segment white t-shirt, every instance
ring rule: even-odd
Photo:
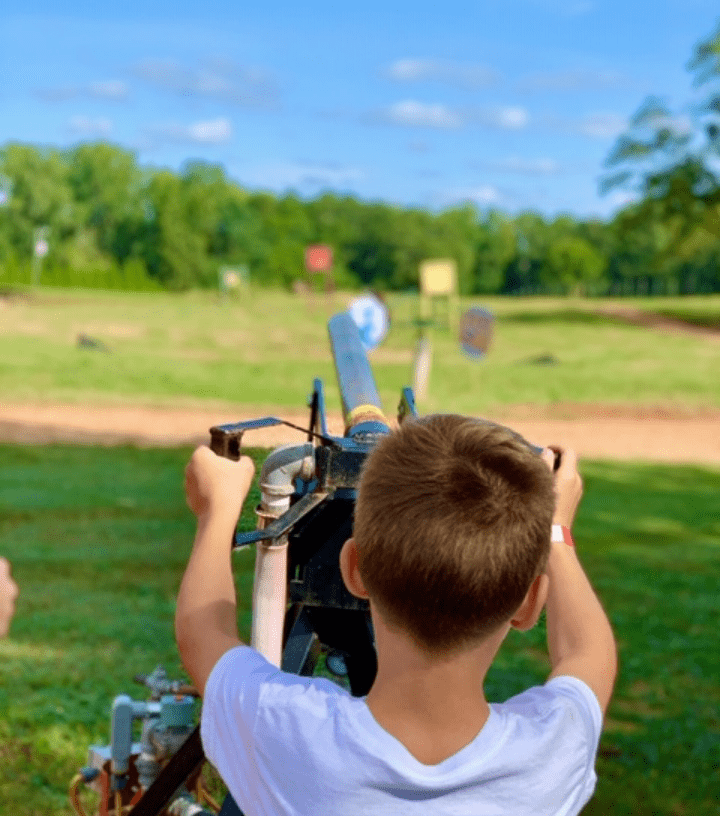
[[[215,765],[245,816],[410,816],[414,814],[465,816],[532,816],[577,814],[592,795],[596,780],[594,765],[602,724],[601,706],[588,686],[574,677],[559,677],[499,704],[490,704],[490,717],[473,741],[438,765],[424,765],[377,723],[362,697],[357,699],[327,679],[301,677],[279,671],[249,646],[241,646],[227,652],[214,667],[206,685],[201,722],[201,734],[206,756]]]

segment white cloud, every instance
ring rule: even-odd
[[[98,98],[110,100],[121,101],[127,99],[129,91],[127,84],[120,80],[105,80],[107,81],[92,82],[88,87],[87,91],[89,95]]]
[[[630,127],[630,121],[626,116],[613,112],[606,111],[590,112],[578,118],[563,117],[551,114],[547,114],[541,117],[539,121],[543,128],[553,131],[558,131],[568,134],[579,135],[594,139],[602,139],[607,140],[616,138]]]
[[[467,63],[460,63],[440,60],[416,58],[406,58],[397,60],[390,65],[387,74],[393,81],[402,82],[436,81],[458,86],[470,88],[486,87],[495,84],[500,78],[498,73],[489,67],[481,64]]]
[[[693,125],[689,116],[685,114],[671,115],[658,112],[657,114],[645,117],[639,125],[634,125],[637,127],[644,127],[652,131],[656,131],[664,128],[669,130],[678,135],[684,136],[693,134]]]
[[[639,200],[639,194],[625,190],[616,189],[612,191],[605,196],[605,203],[611,212],[622,209],[627,206],[634,203]]]
[[[549,158],[530,159],[514,156],[485,165],[490,169],[524,175],[549,176],[561,174],[563,168],[557,160]]]
[[[576,124],[576,130],[580,133],[591,138],[605,139],[616,138],[627,128],[628,122],[627,118],[618,114],[610,112],[597,112],[585,116]]]
[[[187,142],[197,144],[221,144],[230,140],[233,132],[231,121],[223,116],[216,119],[196,122],[188,125],[183,125],[175,123],[168,123],[149,126],[146,130],[146,134],[151,143],[174,142]],[[150,149],[153,144],[148,144],[144,149]]]
[[[192,124],[188,127],[188,132],[189,140],[200,143],[220,143],[228,141],[232,135],[232,126],[230,122],[227,118],[221,117],[216,119]]]
[[[78,98],[81,94],[81,89],[77,86],[72,86],[67,85],[48,88],[39,88],[34,91],[34,95],[46,102],[63,102],[72,99]]]
[[[444,129],[454,129],[463,126],[463,120],[459,113],[440,103],[424,103],[412,100],[407,100],[395,103],[386,109],[382,118],[393,124],[414,127],[426,127]]]
[[[112,130],[112,124],[110,120],[106,118],[100,118],[94,119],[90,117],[82,115],[76,115],[71,118],[69,122],[69,128],[72,133],[83,138],[108,138]]]
[[[536,92],[561,91],[589,91],[627,87],[632,84],[632,80],[626,75],[618,71],[604,70],[597,71],[580,69],[572,69],[563,71],[533,73],[522,78],[518,84],[520,90]]]
[[[5,206],[9,201],[13,188],[13,181],[6,175],[0,172],[0,206]]]
[[[501,201],[502,197],[499,191],[496,187],[489,185],[482,185],[467,191],[466,196],[471,200],[479,204],[487,206],[488,205],[496,204]]]
[[[504,107],[485,109],[469,109],[466,114],[467,121],[483,127],[505,130],[519,130],[527,127],[530,121],[530,115],[525,108],[517,106],[504,106]]]
[[[37,89],[34,94],[45,102],[64,102],[72,99],[87,98],[102,99],[112,101],[125,101],[129,95],[129,89],[127,84],[120,80],[91,81],[88,85],[69,85]]]
[[[188,67],[172,60],[156,60],[148,59],[135,66],[135,74],[142,79],[184,97],[206,97],[244,106],[259,107],[275,107],[279,98],[279,90],[275,81],[268,73],[259,69],[237,65],[227,60],[212,60],[198,66]]]
[[[706,166],[714,173],[720,177],[720,156],[716,156],[712,154],[706,155],[705,162]]]
[[[506,130],[518,130],[527,126],[530,119],[528,112],[523,107],[509,106],[491,109],[465,108],[453,108],[440,103],[426,103],[413,100],[405,100],[393,104],[380,113],[379,119],[387,123],[409,127],[419,127],[441,129],[456,129],[472,124],[482,127]]]
[[[365,175],[359,168],[345,165],[321,164],[299,162],[258,167],[239,173],[244,183],[277,190],[295,189],[305,191],[309,189],[342,188],[361,180]]]
[[[446,190],[441,197],[445,204],[455,204],[465,202],[471,202],[481,207],[501,206],[505,200],[504,196],[497,187],[487,184],[482,184],[477,186],[465,188]]]
[[[524,108],[518,107],[505,107],[497,110],[491,118],[496,126],[505,129],[521,129],[527,126],[529,119],[529,114]]]
[[[357,184],[365,178],[365,172],[358,167],[350,165],[326,164],[299,161],[293,162],[252,166],[237,166],[230,168],[232,176],[240,180],[243,185],[251,188],[269,190],[279,194],[294,191],[301,195],[313,196],[327,190],[341,191],[354,191]]]
[[[388,70],[388,74],[391,79],[402,82],[412,81],[416,81],[433,77],[437,63],[431,60],[415,59],[406,58],[397,60],[391,64]]]

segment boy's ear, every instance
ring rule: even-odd
[[[535,578],[529,589],[523,602],[513,617],[510,622],[512,627],[520,631],[526,631],[532,628],[536,624],[545,605],[547,598],[549,587],[549,577],[545,574],[541,574]]]
[[[340,569],[343,581],[346,587],[351,594],[362,599],[368,599],[368,595],[365,589],[358,567],[358,560],[357,547],[353,538],[349,538],[344,544],[341,550],[340,557]]]

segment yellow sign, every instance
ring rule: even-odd
[[[423,295],[433,296],[438,295],[451,295],[457,293],[457,281],[456,264],[454,260],[446,259],[429,259],[420,263],[420,288]]]
[[[451,259],[428,259],[421,262],[419,267],[420,285],[420,315],[423,320],[435,320],[435,304],[438,298],[444,298],[446,302],[445,318],[448,325],[452,327],[456,324],[459,305],[456,262]]]

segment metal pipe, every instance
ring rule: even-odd
[[[269,542],[259,542],[256,546],[255,576],[253,587],[253,607],[251,645],[273,664],[280,667],[282,656],[282,640],[286,603],[287,581],[287,535]],[[261,502],[258,512],[259,518],[258,527],[263,528],[268,521],[279,517],[289,509],[291,497],[295,491],[294,483],[296,478],[311,479],[314,474],[315,463],[313,444],[308,442],[303,444],[282,446],[273,451],[264,462],[260,475]]]
[[[122,776],[128,772],[132,745],[132,725],[135,713],[134,702],[128,695],[118,695],[113,701],[111,717],[111,771],[116,776]]]
[[[352,428],[364,422],[379,422],[387,426],[380,399],[371,368],[356,325],[348,313],[341,313],[332,317],[327,324],[341,398],[346,430],[346,434],[351,432]]]

